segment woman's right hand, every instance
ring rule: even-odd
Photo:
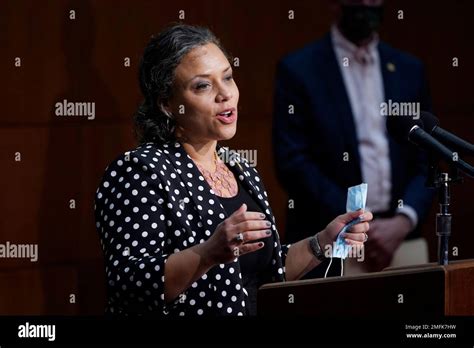
[[[202,244],[205,251],[205,256],[209,264],[213,265],[232,262],[237,257],[261,249],[264,245],[263,241],[255,242],[258,240],[271,236],[271,225],[270,221],[266,220],[264,214],[257,212],[247,212],[247,206],[244,204],[230,216],[219,224],[214,232],[207,241]],[[239,234],[241,234],[241,240],[239,240]]]

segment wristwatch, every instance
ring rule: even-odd
[[[321,247],[318,238],[318,234],[316,234],[316,235],[310,238],[309,241],[310,248],[312,252],[319,261],[324,261],[326,258],[324,252]]]

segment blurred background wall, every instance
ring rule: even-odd
[[[226,145],[239,149],[257,150],[258,169],[264,180],[283,240],[287,198],[275,178],[271,148],[272,99],[275,66],[281,56],[322,36],[333,22],[328,0],[271,1],[237,0],[220,0],[131,1],[117,0],[49,1],[1,0],[0,5],[0,184],[0,242],[39,244],[39,261],[31,262],[27,259],[0,259],[0,315],[21,314],[102,314],[105,294],[103,261],[93,216],[93,196],[105,167],[120,153],[135,146],[132,130],[132,115],[141,99],[136,78],[139,59],[148,38],[184,13],[186,23],[209,26],[233,55],[239,58],[240,66],[234,69],[240,92],[240,116],[237,136]],[[474,141],[472,19],[474,1],[433,1],[387,0],[381,38],[393,46],[418,56],[426,64],[435,110],[445,128]],[[454,226],[450,245],[459,247],[459,258],[474,258],[474,238],[472,228],[474,185],[472,179],[453,189]],[[82,117],[57,117],[54,104],[65,100],[75,102],[94,102],[96,117],[92,121]],[[436,239],[434,229],[435,207],[423,232],[429,240],[431,260],[436,260]],[[452,67],[453,56],[459,58],[459,67]],[[294,10],[294,20],[287,18],[290,10]],[[397,19],[399,9],[403,11],[403,20]]]

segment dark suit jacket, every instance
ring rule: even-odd
[[[313,234],[324,227],[336,216],[345,212],[347,188],[362,182],[357,136],[349,99],[335,54],[330,36],[328,33],[324,38],[284,57],[277,67],[276,87],[274,103],[274,121],[273,138],[276,167],[279,180],[293,201],[294,208],[288,208],[287,241],[291,242]],[[427,164],[425,156],[410,144],[398,144],[388,135],[392,175],[391,212],[395,211],[399,199],[415,209],[421,222],[427,213],[432,197],[432,191],[425,187]],[[431,110],[431,103],[423,66],[419,60],[380,41],[378,46],[386,100],[397,102],[421,102],[421,110]],[[350,161],[343,161],[343,155],[347,151]],[[289,105],[294,106],[294,114],[289,115]],[[410,236],[412,237],[420,232],[417,228]]]

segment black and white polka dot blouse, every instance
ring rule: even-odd
[[[204,316],[244,315],[247,292],[243,286],[238,258],[231,263],[216,265],[194,283],[171,303],[166,304],[164,300],[165,264],[169,255],[205,241],[214,231],[219,223],[228,217],[215,194],[182,146],[178,143],[160,145],[148,143],[122,155],[107,167],[101,183],[96,193],[95,208],[96,225],[105,257],[108,300],[106,312],[127,315]],[[285,280],[285,260],[289,246],[281,246],[272,213],[263,184],[256,170],[236,153],[224,148],[218,148],[219,154],[231,159],[230,168],[259,205],[272,225],[274,245],[271,266],[271,280],[276,282]]]

